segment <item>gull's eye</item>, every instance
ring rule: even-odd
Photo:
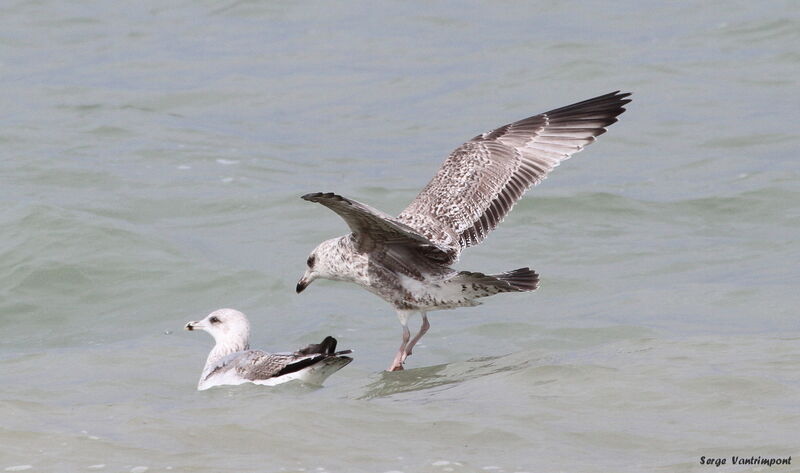
[[[220,319],[215,316],[209,319],[210,323],[215,324],[220,323]]]
[[[311,268],[314,266],[315,262],[315,257],[316,256],[312,255],[308,257],[307,262],[308,267]]]

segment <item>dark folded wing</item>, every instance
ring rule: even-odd
[[[511,123],[473,138],[453,151],[432,180],[396,219],[421,233],[434,242],[449,246],[454,242],[458,250],[480,243],[499,223],[529,188],[543,180],[554,167],[591,143],[611,125],[617,121],[616,117],[625,111],[624,105],[630,101],[629,94],[617,91]]]
[[[354,200],[331,193],[310,193],[301,197],[305,200],[319,203],[334,211],[344,219],[354,236],[361,251],[371,251],[378,246],[395,245],[411,247],[420,251],[430,258],[441,261],[449,260],[455,250],[431,241],[414,229],[386,214]]]

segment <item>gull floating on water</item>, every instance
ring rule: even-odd
[[[351,362],[353,358],[342,355],[351,354],[351,350],[335,352],[337,341],[328,335],[320,344],[314,344],[293,353],[281,353],[273,354],[258,350],[249,350],[249,321],[243,313],[233,309],[221,309],[211,313],[201,321],[193,321],[186,324],[186,330],[204,330],[214,337],[216,344],[209,354],[198,385],[198,390],[204,390],[215,386],[251,383],[270,386],[296,380],[310,384],[321,385],[326,378]]]
[[[322,242],[308,257],[307,268],[296,289],[299,294],[315,279],[322,278],[356,283],[390,303],[396,310],[403,329],[402,342],[389,370],[400,370],[415,345],[429,328],[428,311],[478,305],[476,299],[500,293],[533,291],[538,287],[539,275],[526,267],[498,274],[458,271],[451,268],[464,248],[479,244],[502,220],[528,189],[542,181],[554,168],[603,134],[624,110],[630,94],[617,91],[527,118],[476,136],[453,151],[435,176],[405,210],[395,217],[353,200],[331,193],[304,194],[303,199],[324,205],[341,216],[353,233]],[[412,339],[407,324],[410,315],[421,312],[422,326]]]

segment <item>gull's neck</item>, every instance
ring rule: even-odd
[[[229,337],[224,340],[216,340],[216,344],[210,352],[207,359],[201,380],[205,378],[213,368],[215,368],[220,359],[235,352],[247,350],[249,349],[249,338],[247,334],[241,336]]]
[[[355,283],[364,286],[368,286],[368,278],[366,269],[369,265],[369,259],[368,255],[358,251],[357,246],[354,240],[353,234],[349,234],[334,240],[335,244],[330,246],[329,253],[328,258],[327,256],[329,279]]]

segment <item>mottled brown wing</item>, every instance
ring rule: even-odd
[[[331,193],[310,193],[301,197],[305,200],[318,203],[327,207],[342,217],[348,225],[356,239],[360,251],[371,251],[379,246],[398,245],[413,248],[435,260],[448,261],[452,258],[453,249],[441,246],[422,235],[416,230],[386,214],[357,201]]]
[[[625,111],[624,105],[630,101],[629,94],[617,91],[515,122],[477,136],[454,150],[431,181],[402,213],[396,219],[421,233],[434,242],[460,250],[480,243],[502,220],[528,189],[543,180],[552,169],[591,143],[611,125],[617,121],[616,117]]]

